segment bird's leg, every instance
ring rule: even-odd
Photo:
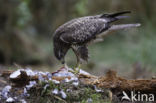
[[[62,61],[61,61],[63,65],[63,67],[69,71],[70,72],[75,73],[75,71],[69,69],[68,65],[67,64],[63,58]]]
[[[74,71],[70,69],[66,63],[62,64],[64,65],[64,68],[68,70],[68,72],[76,73]]]
[[[78,54],[74,48],[71,49],[73,50],[75,54],[77,59],[77,63],[75,68],[74,69],[74,74],[78,74],[80,70],[80,59],[78,55]]]
[[[77,75],[78,72],[79,73],[81,65],[80,63],[80,59],[77,55],[77,64],[75,70]]]
[[[64,68],[68,69],[68,67],[66,63],[62,64],[64,65]]]

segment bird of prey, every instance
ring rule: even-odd
[[[80,69],[80,64],[84,61],[88,61],[88,51],[87,47],[89,43],[97,39],[103,34],[103,32],[107,33],[107,31],[116,30],[111,24],[111,23],[116,21],[127,17],[128,16],[123,16],[123,14],[130,13],[130,11],[123,11],[125,12],[121,12],[110,14],[103,14],[92,16],[87,16],[78,18],[71,20],[64,24],[59,27],[55,32],[53,37],[54,53],[55,57],[63,64],[65,64],[65,56],[68,50],[71,48],[75,54],[77,58],[77,64],[76,68]],[[124,26],[121,26],[121,28],[124,28]],[[132,26],[134,25],[129,25]]]

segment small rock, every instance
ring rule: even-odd
[[[11,79],[15,79],[16,78],[20,75],[22,70],[23,70],[25,69],[20,69],[18,70],[13,72],[10,76]]]
[[[74,82],[72,83],[74,86],[78,86],[79,84],[79,82]]]
[[[61,97],[65,99],[67,97],[66,93],[62,90],[61,89],[60,94],[63,96]]]
[[[56,84],[60,84],[60,81],[54,80],[51,81],[54,82]]]
[[[1,94],[3,98],[8,98],[8,93],[11,89],[12,88],[9,84],[7,87],[6,85],[3,89]]]
[[[28,76],[35,76],[37,74],[30,69],[28,68],[24,70],[26,71],[24,72],[26,72]]]
[[[45,80],[41,74],[38,74],[38,80],[41,81],[45,81]]]
[[[67,83],[71,81],[71,79],[65,78],[64,82],[65,81]]]
[[[26,87],[28,90],[34,86],[35,84],[36,86],[36,81],[29,81],[29,85],[26,85]]]
[[[19,101],[21,101],[21,103],[28,103],[23,99]]]
[[[54,89],[52,92],[52,94],[58,94],[58,89]]]
[[[6,100],[7,103],[11,103],[14,102],[14,99],[10,97]]]
[[[31,96],[30,95],[30,93],[29,95],[26,88],[24,88],[23,95],[27,97]]]

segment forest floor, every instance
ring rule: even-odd
[[[156,95],[156,80],[155,78],[151,79],[138,79],[134,80],[130,79],[126,79],[117,75],[116,71],[109,70],[104,76],[100,76],[100,77],[92,75],[82,70],[81,69],[79,74],[75,74],[73,73],[71,68],[67,68],[69,69],[63,67],[55,72],[49,73],[51,72],[44,72],[40,71],[32,70],[29,68],[23,69],[19,68],[18,70],[12,71],[14,70],[9,70],[1,69],[0,74],[1,74],[0,81],[0,99],[1,103],[7,103],[5,102],[12,103],[46,103],[44,102],[51,103],[111,103],[109,102],[118,103],[136,103],[141,102],[152,103],[156,100],[154,96]],[[131,98],[132,94],[130,93],[135,92],[136,94],[135,98]],[[142,93],[143,95],[145,97],[142,97]]]

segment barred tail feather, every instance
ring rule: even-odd
[[[120,12],[111,14],[104,14],[100,17],[103,18],[105,18],[109,21],[107,22],[112,22],[116,21],[120,19],[128,18],[130,16],[121,16],[121,15],[129,13],[132,13],[129,11],[122,11],[124,12]]]
[[[108,18],[109,17],[116,17],[124,14],[131,13],[131,11],[125,11],[116,13],[112,14],[109,14]]]

